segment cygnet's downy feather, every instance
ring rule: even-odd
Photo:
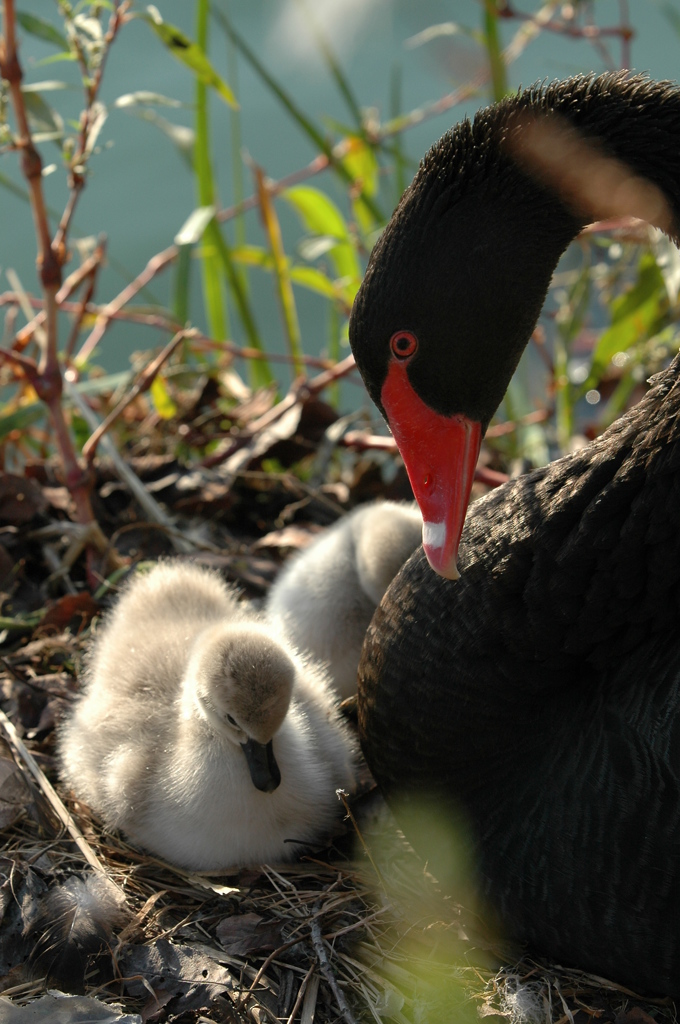
[[[92,982],[94,975],[102,982],[114,977],[111,955],[115,932],[121,929],[129,918],[122,891],[104,875],[89,873],[83,879],[74,875],[61,885],[52,887],[45,897],[35,906],[26,923],[24,936],[35,942],[27,963],[28,970],[33,977],[44,977],[48,985],[70,992],[85,992],[85,976]]]
[[[353,787],[356,746],[338,713],[323,667],[301,657],[215,574],[189,564],[166,562],[132,581],[98,633],[89,654],[82,694],[60,734],[61,771],[78,796],[99,813],[109,827],[119,827],[135,842],[174,863],[192,869],[211,870],[292,858],[300,849],[327,838],[341,811],[335,789]]]
[[[362,506],[343,518],[288,563],[270,591],[265,610],[268,617],[299,651],[307,651],[328,665],[336,691],[344,699],[356,692],[357,668],[365,634],[374,612],[388,586],[403,564],[421,543],[422,519],[416,506],[386,501]]]

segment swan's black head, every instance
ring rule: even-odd
[[[349,322],[351,346],[368,391],[388,421],[402,453],[424,520],[423,544],[433,569],[446,577],[457,578],[455,558],[482,435],[501,400],[536,323],[558,258],[583,224],[600,216],[641,212],[668,230],[678,221],[679,189],[680,92],[671,86],[619,73],[576,78],[527,91],[486,109],[449,132],[430,150],[374,249]]]
[[[582,225],[602,214],[590,209],[579,209],[559,196],[553,184],[540,180],[540,171],[523,169],[513,156],[528,116],[554,115],[640,174],[655,179],[667,196],[677,194],[679,175],[680,102],[675,87],[618,73],[574,78],[542,88],[534,88],[479,112],[473,122],[463,121],[431,148],[373,251],[362,286],[356,298],[350,324],[350,342],[369,393],[383,413],[382,389],[391,357],[390,340],[397,330],[411,331],[418,339],[418,350],[408,363],[408,379],[420,398],[435,411],[447,415],[461,413],[485,427],[498,406],[539,315],[555,265],[566,246]]]

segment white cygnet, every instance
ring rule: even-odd
[[[337,693],[343,699],[355,693],[358,663],[364,638],[374,612],[392,580],[403,564],[421,543],[422,519],[417,506],[386,501],[361,506],[340,520],[286,564],[270,591],[265,607],[266,616],[298,650],[309,652],[328,666]]]
[[[188,869],[213,870],[292,858],[303,848],[327,839],[342,811],[335,789],[353,787],[357,747],[335,707],[335,699],[323,667],[303,658],[214,573],[190,564],[166,561],[144,575],[135,576],[97,634],[88,656],[82,694],[60,730],[59,751],[63,775],[78,797],[88,803],[110,827],[120,828],[131,840],[167,860]]]

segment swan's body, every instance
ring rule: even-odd
[[[335,689],[343,699],[356,693],[357,666],[365,634],[376,607],[399,569],[421,542],[422,519],[416,507],[392,502],[375,502],[357,509],[337,522],[301,553],[289,560],[269,593],[265,610],[268,617],[298,650],[308,652],[328,666]]]
[[[504,486],[473,505],[461,541],[461,579],[455,582],[456,516],[432,530],[425,554],[417,552],[391,585],[369,629],[359,670],[359,726],[367,763],[393,806],[420,809],[430,798],[441,815],[467,823],[476,850],[480,886],[506,931],[540,953],[638,988],[680,994],[680,362],[677,358],[642,401],[589,447]],[[431,491],[448,488],[446,458],[431,466],[424,436],[449,435],[468,464],[535,324],[553,268],[568,241],[588,218],[575,198],[561,199],[551,181],[539,182],[511,156],[533,116],[556,112],[569,129],[597,142],[598,153],[623,163],[661,189],[671,219],[664,224],[676,237],[680,214],[680,91],[623,74],[565,81],[509,100],[451,131],[428,155],[374,252],[352,316],[351,344],[369,389],[394,428],[426,520]],[[436,858],[423,829],[408,834],[424,854]]]
[[[122,829],[134,842],[185,868],[210,870],[291,858],[304,847],[327,837],[339,815],[336,788],[352,788],[355,748],[340,718],[322,668],[302,659],[215,575],[192,565],[165,563],[134,579],[100,630],[90,653],[82,696],[61,731],[60,751],[63,774],[78,795],[100,814],[108,826]]]

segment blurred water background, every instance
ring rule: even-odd
[[[110,52],[101,98],[109,110],[75,220],[72,238],[107,234],[109,263],[98,281],[96,301],[107,301],[141,270],[152,255],[167,246],[198,202],[186,157],[162,130],[139,117],[137,108],[117,108],[114,101],[122,95],[145,89],[179,101],[182,107],[158,108],[157,112],[175,125],[193,125],[194,76],[174,59],[141,19],[126,26]],[[427,105],[473,77],[488,62],[487,52],[477,38],[484,16],[484,3],[466,0],[314,0],[314,16],[332,46],[362,108],[372,108],[378,120]],[[309,117],[322,126],[348,122],[347,108],[322,58],[304,5],[294,0],[214,0],[213,7],[225,12],[271,74]],[[238,91],[245,196],[253,190],[248,162],[257,163],[271,179],[297,171],[316,155],[312,146],[257,75],[234,51],[218,22],[211,21],[209,54],[217,70]],[[507,71],[512,88],[546,79],[620,65],[621,39],[575,40],[548,31],[529,44]],[[680,1],[637,0],[628,6],[635,33],[631,46],[632,66],[657,78],[678,78]],[[1,274],[14,267],[27,291],[38,293],[35,265],[35,243],[28,204],[7,187],[9,181],[24,189],[15,153],[6,153],[0,163],[2,217]],[[27,83],[65,77],[70,91],[57,97],[59,109],[76,119],[81,109],[81,86],[77,66],[50,62],[55,49],[23,32],[21,48]],[[234,202],[234,143],[227,106],[211,97],[212,134],[220,203],[225,206]],[[420,156],[450,125],[491,99],[488,85],[460,105],[407,130],[401,141],[414,169]],[[285,343],[272,277],[255,269],[250,282],[261,336],[268,351],[283,351]],[[158,333],[141,326],[135,330],[115,328],[108,332],[95,360],[109,370],[125,368],[131,352],[160,345]],[[306,290],[295,289],[305,352],[322,353],[327,340],[322,300]],[[68,195],[58,147],[42,145],[44,162],[55,161],[56,169],[46,179],[46,196],[53,211],[61,212]],[[189,0],[158,0],[161,16],[195,37],[195,4]],[[618,24],[621,14],[620,0],[595,0],[598,25]],[[142,298],[167,304],[172,270],[157,277]],[[397,182],[383,181],[379,201],[387,214],[398,200]],[[263,242],[257,211],[247,214],[248,242]],[[51,17],[43,0],[23,0],[20,10]],[[498,22],[504,46],[518,30],[517,20]],[[191,302],[190,318],[202,329],[200,301]],[[294,214],[278,203],[285,236]],[[427,43],[422,34],[442,23],[448,26]],[[235,316],[229,326],[234,341],[244,343]],[[539,5],[523,0],[515,8],[533,13]],[[334,191],[338,204],[346,209],[347,197],[339,187]],[[191,285],[196,298],[200,284],[197,272]],[[334,193],[328,172],[322,186]]]

